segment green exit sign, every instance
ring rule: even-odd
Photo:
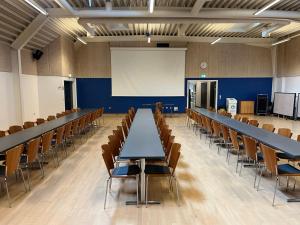
[[[202,74],[201,73],[200,78],[206,78],[206,74]]]

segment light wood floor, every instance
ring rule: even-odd
[[[240,176],[234,172],[236,159],[233,155],[229,166],[225,161],[225,150],[218,154],[215,146],[209,149],[204,139],[200,140],[192,131],[185,126],[185,116],[177,116],[167,119],[169,123],[177,142],[182,144],[182,153],[178,167],[177,174],[180,187],[181,199],[181,206],[177,207],[174,194],[169,193],[166,179],[157,179],[150,180],[150,199],[161,200],[163,204],[146,207],[125,206],[125,200],[135,200],[135,181],[122,182],[118,181],[113,181],[112,192],[108,197],[107,209],[103,211],[103,205],[107,172],[100,154],[101,145],[107,142],[107,137],[121,120],[121,116],[106,116],[105,125],[85,143],[79,147],[65,159],[61,163],[60,167],[54,168],[53,162],[46,166],[46,176],[41,180],[39,171],[33,171],[33,187],[31,192],[24,193],[22,183],[14,178],[10,179],[10,191],[13,198],[13,208],[8,208],[5,193],[0,194],[0,224],[11,225],[11,224],[26,225],[44,224],[51,225],[87,225],[124,224],[128,225],[141,224],[154,225],[204,224],[253,225],[264,224],[277,225],[300,224],[300,203],[286,203],[287,195],[279,190],[276,201],[276,207],[271,206],[274,184],[272,178],[268,177],[263,178],[261,184],[261,190],[257,191],[253,188],[254,170],[250,168],[245,168]],[[259,117],[259,121],[272,122],[278,127],[291,127],[295,134],[300,134],[300,122],[267,117]],[[296,189],[300,189],[299,184]]]

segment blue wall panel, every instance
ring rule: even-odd
[[[112,113],[122,113],[127,112],[128,108],[132,106],[137,108],[142,106],[142,104],[151,104],[160,101],[166,104],[173,104],[179,108],[179,112],[184,112],[186,105],[186,97],[111,97],[111,78],[77,78],[77,97],[78,107],[83,108],[93,108],[102,106],[105,107],[105,112]],[[256,100],[256,94],[268,94],[270,100],[272,89],[272,78],[218,78],[209,80],[218,80],[218,85],[219,95],[221,95],[221,99],[218,99],[218,107],[225,107],[227,97],[233,97],[239,100]],[[186,79],[185,86],[185,94],[186,92],[186,85],[188,80],[201,80],[199,79]]]

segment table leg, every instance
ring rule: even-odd
[[[144,173],[145,167],[145,159],[141,159],[141,173],[140,177],[141,185],[141,195],[140,193],[141,198],[141,202],[142,204],[145,203],[145,171]]]

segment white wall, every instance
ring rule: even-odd
[[[34,75],[26,75],[22,74],[20,77],[20,85],[21,99],[22,113],[22,117],[23,121],[35,121],[36,119],[39,115],[39,109],[38,80],[38,76]]]
[[[1,107],[0,114],[0,129],[3,130],[7,130],[9,126],[16,124],[20,124],[22,120],[21,118],[20,107],[20,103],[19,80],[19,75],[14,73],[0,72],[0,103]]]
[[[296,93],[300,93],[300,76],[297,76],[293,77],[275,77],[273,80],[273,92],[287,92]]]

